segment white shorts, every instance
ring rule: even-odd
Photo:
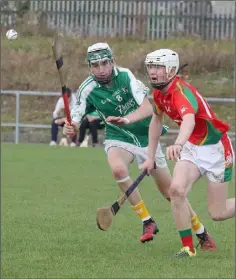
[[[181,155],[180,160],[186,160],[190,161],[197,166],[201,174],[206,176],[209,181],[214,182],[221,183],[226,182],[231,180],[232,176],[232,172],[234,164],[234,153],[231,142],[227,134],[225,134],[217,144],[198,146],[200,145],[195,145],[189,142],[185,144],[182,151],[181,150]]]
[[[146,147],[139,147],[132,144],[116,140],[105,140],[104,145],[105,143],[105,148],[106,154],[111,147],[116,147],[121,148],[133,154],[134,157],[137,163],[138,167],[148,158],[148,148]],[[165,156],[162,151],[161,146],[159,143],[158,146],[155,157],[155,161],[157,166],[161,168],[165,168],[167,167],[167,163],[165,157]]]

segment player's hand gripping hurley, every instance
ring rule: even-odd
[[[101,208],[97,209],[97,217],[96,215],[97,224],[98,228],[104,231],[106,231],[110,226],[111,225],[113,216],[115,216],[121,207],[139,184],[147,174],[147,170],[143,170],[142,172],[133,183],[119,199],[109,207]]]
[[[71,124],[71,120],[70,113],[69,104],[67,94],[67,90],[64,80],[62,72],[63,60],[63,54],[62,56],[63,50],[63,35],[58,33],[54,38],[52,48],[56,64],[57,67],[60,80],[62,89],[62,95],[64,103],[65,110],[67,122],[68,120],[69,124]]]

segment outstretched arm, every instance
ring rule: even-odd
[[[133,112],[123,117],[121,117],[109,116],[106,120],[106,122],[109,122],[113,124],[118,125],[131,124],[139,121],[148,117],[152,115],[153,110],[152,106],[147,97],[146,96],[143,100],[143,101],[139,107]]]
[[[152,105],[151,104],[147,97],[146,96],[138,109],[137,109],[132,113],[124,117],[128,119],[129,123],[133,123],[139,121],[148,117],[152,115],[153,111]]]
[[[128,70],[127,72],[129,80],[129,87],[131,91],[132,97],[138,105],[139,107],[133,112],[125,116],[124,116],[117,117],[111,116],[106,119],[106,122],[109,122],[113,124],[118,125],[131,124],[146,118],[152,115],[152,110],[153,112],[152,106],[148,99],[149,88],[144,85],[141,81],[136,79],[132,72]]]

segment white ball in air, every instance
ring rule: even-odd
[[[18,33],[13,29],[11,29],[7,31],[6,34],[6,38],[9,40],[13,40],[17,39],[18,35]]]

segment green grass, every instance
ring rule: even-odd
[[[205,188],[204,181],[200,181],[193,189],[190,195],[190,199],[200,218],[216,240],[218,248],[216,252],[204,252],[198,251],[196,259],[175,259],[171,256],[180,249],[180,242],[178,234],[175,228],[168,204],[156,190],[150,178],[146,178],[140,186],[140,190],[147,205],[160,227],[160,232],[154,241],[143,245],[138,241],[142,228],[139,220],[127,203],[115,218],[111,228],[108,232],[102,232],[97,229],[95,220],[96,208],[103,206],[110,205],[120,194],[108,168],[104,151],[100,149],[51,148],[43,145],[2,145],[2,278],[234,278],[234,226],[234,219],[223,222],[213,222],[208,215],[205,197]],[[132,166],[131,174],[134,178],[138,173],[137,167]],[[234,196],[233,182],[231,182],[229,195]]]

